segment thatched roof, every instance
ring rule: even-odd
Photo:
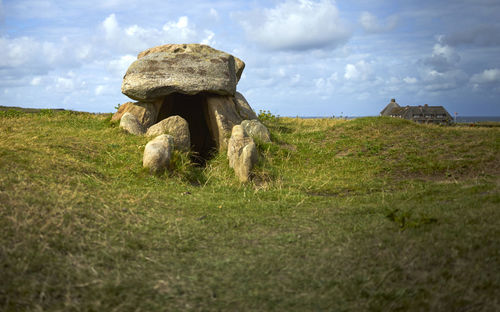
[[[380,113],[381,116],[390,116],[393,109],[400,108],[399,104],[394,100],[396,99],[391,99],[391,101]]]
[[[405,119],[419,121],[451,121],[452,119],[451,115],[449,114],[443,106],[431,106],[426,105],[422,106],[410,106],[395,108],[390,111],[390,116],[403,118]]]

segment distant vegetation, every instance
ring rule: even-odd
[[[271,131],[273,143],[258,143],[261,158],[251,184],[240,184],[229,167],[225,155],[218,155],[203,168],[192,165],[187,154],[175,153],[173,171],[154,176],[142,168],[142,155],[147,138],[125,134],[107,115],[44,110],[30,114],[14,110],[0,111],[0,309],[6,311],[38,310],[155,311],[249,311],[362,311],[420,311],[499,311],[500,260],[500,127],[444,127],[418,124],[400,119],[376,117],[351,120],[282,118],[264,111],[263,121]]]

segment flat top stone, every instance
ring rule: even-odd
[[[122,92],[134,100],[149,102],[175,92],[192,95],[202,92],[212,93],[222,95],[235,95],[237,80],[234,56],[205,45],[195,44],[175,45],[171,44],[152,48],[140,53],[137,60],[129,66],[122,84]]]
[[[155,53],[164,52],[172,54],[188,53],[203,56],[207,56],[215,54],[224,54],[231,55],[227,53],[213,48],[207,45],[201,44],[164,44],[166,45],[157,46],[143,51],[139,53],[137,58],[139,59],[150,54]],[[238,82],[245,67],[245,63],[240,59],[234,56],[235,64],[235,69]]]

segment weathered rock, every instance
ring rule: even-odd
[[[242,126],[247,134],[254,139],[261,140],[259,141],[266,142],[271,142],[269,130],[258,120],[256,119],[252,119],[254,120],[245,120],[241,122],[241,126]]]
[[[258,155],[255,143],[251,137],[250,138],[241,125],[237,125],[233,127],[231,137],[229,140],[227,153],[230,167],[234,169],[236,175],[241,182],[247,182],[250,178],[251,171],[258,160]]]
[[[226,150],[228,142],[232,130],[235,125],[239,125],[243,119],[241,118],[236,109],[236,106],[234,102],[234,97],[228,96],[206,96],[207,110],[207,122],[213,138],[215,141],[219,150]]]
[[[240,79],[242,74],[245,67],[245,63],[240,59],[236,57],[233,56],[235,60],[236,73],[237,81],[238,83]]]
[[[234,95],[236,91],[237,78],[235,64],[235,60],[233,56],[205,45],[193,44],[169,45],[150,49],[141,53],[136,61],[130,65],[122,82],[122,92],[131,98],[139,101],[148,102],[175,92],[191,95],[201,92],[215,93],[221,95]]]
[[[125,113],[128,112],[135,116],[141,125],[146,129],[148,128],[156,122],[159,110],[159,105],[154,103],[131,102],[127,102],[119,106],[117,111],[112,117],[111,121],[120,120]]]
[[[163,135],[158,136],[146,144],[143,157],[143,167],[149,168],[151,172],[159,172],[168,168],[170,164],[171,156],[174,145],[174,141],[172,136],[165,134],[161,134]]]
[[[256,114],[250,106],[247,101],[241,93],[237,92],[236,92],[235,96],[234,101],[236,105],[236,109],[238,113],[241,117],[243,119],[250,120],[257,119],[257,115]]]
[[[138,59],[153,53],[163,52],[174,53],[196,53],[201,54],[208,53],[203,50],[212,49],[212,48],[206,45],[198,44],[168,44],[159,46],[148,49],[138,54]],[[236,77],[239,82],[242,74],[245,67],[245,63],[240,59],[234,56],[235,63],[235,67]],[[219,52],[227,54],[227,53],[220,51]]]
[[[120,120],[120,128],[121,128],[130,133],[136,135],[142,135],[145,133],[145,129],[135,116],[129,112],[125,112],[122,116]]]
[[[147,136],[157,136],[163,134],[169,134],[173,136],[174,144],[174,148],[181,151],[189,151],[190,147],[190,137],[189,126],[186,120],[179,116],[175,115],[167,118],[155,124],[148,129],[146,133]]]

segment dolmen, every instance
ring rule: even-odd
[[[144,153],[143,165],[153,171],[160,171],[168,168],[172,149],[191,153],[199,159],[206,160],[215,152],[227,152],[230,164],[240,181],[245,182],[249,180],[252,168],[259,159],[254,139],[270,142],[269,131],[259,122],[255,113],[242,94],[236,91],[237,84],[245,67],[245,63],[237,57],[202,44],[169,44],[151,48],[139,53],[137,60],[130,65],[123,79],[121,91],[135,101],[122,104],[111,120],[120,120],[120,127],[131,134],[151,136],[153,140]],[[166,152],[169,156],[165,158],[161,151]],[[147,157],[155,157],[154,161]]]

